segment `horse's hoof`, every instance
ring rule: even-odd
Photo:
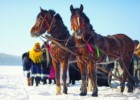
[[[96,93],[95,93],[90,96],[96,97],[99,95]]]
[[[78,95],[82,96],[86,96],[87,94],[87,92],[82,92]]]
[[[61,95],[61,93],[56,93],[56,95]]]
[[[123,93],[124,91],[124,87],[121,87],[120,92]]]
[[[61,87],[60,86],[56,86],[56,95],[62,94],[61,93]]]
[[[67,94],[66,90],[65,92],[62,93]]]
[[[90,96],[97,97],[98,95],[98,91],[97,91],[91,94],[93,95]]]
[[[64,88],[63,91],[64,94],[67,94],[68,89],[66,88]]]
[[[124,91],[124,89],[121,89],[121,93],[125,92]]]
[[[133,90],[129,90],[126,92],[130,93],[133,93]]]

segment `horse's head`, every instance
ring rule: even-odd
[[[70,6],[70,10],[72,15],[71,16],[71,28],[75,31],[73,32],[77,35],[76,36],[80,38],[81,36],[82,38],[83,33],[87,30],[88,26],[90,29],[91,26],[89,24],[89,20],[85,14],[84,15],[83,9],[83,5],[81,4],[80,8],[73,8],[73,5]]]
[[[53,25],[54,21],[54,16],[55,12],[52,10],[48,11],[46,10],[42,10],[44,9],[40,8],[40,12],[37,17],[35,25],[32,27],[31,32],[31,36],[36,37],[41,35],[47,31],[49,34],[49,32],[51,29]]]

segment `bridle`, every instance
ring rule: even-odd
[[[52,29],[54,26],[55,21],[55,17],[54,15],[51,22],[50,25],[46,19],[46,16],[48,15],[45,15],[42,21],[41,25],[39,29],[39,33],[41,29],[44,22],[45,22],[45,23],[48,28],[47,33],[50,33]]]
[[[55,16],[54,14],[51,22],[50,25],[46,19],[46,16],[48,15],[45,15],[41,23],[39,30],[40,31],[44,22],[45,22],[45,23],[48,28],[47,33],[50,33],[54,26],[56,21]],[[71,38],[71,36],[69,35],[66,40],[60,40],[52,37],[52,39],[56,40],[57,41],[66,41],[65,46],[66,46]]]
[[[76,19],[74,23],[77,23],[77,26],[74,26],[75,25],[71,24],[71,30],[74,30],[76,33],[76,31],[75,27],[78,27],[80,32],[83,28],[84,30],[85,24],[85,23],[83,19],[82,18],[78,12],[78,15],[75,15],[76,18],[74,19]]]
[[[85,39],[82,32],[83,29],[84,31],[85,26],[85,22],[83,18],[82,20],[82,15],[81,17],[79,13],[76,13],[79,15],[75,15],[76,18],[75,19],[78,25],[79,29],[78,33],[79,32],[81,32],[82,34],[82,38],[81,38],[85,43],[88,47],[88,48],[92,46],[93,48],[93,46],[88,43],[92,38],[94,38],[95,34],[91,34],[89,38],[86,40]],[[95,50],[97,47],[96,46],[95,39],[92,40],[94,40],[94,46]],[[77,35],[77,31],[75,29],[73,29],[75,32]],[[73,24],[71,24],[72,26],[72,28],[74,28]],[[90,33],[92,33],[91,31]],[[81,22],[81,23],[80,24],[80,22]],[[93,51],[93,50],[92,49],[92,51]]]

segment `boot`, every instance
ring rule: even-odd
[[[38,83],[39,85],[41,81],[41,77],[38,77]]]
[[[54,78],[54,84],[56,84],[56,80]]]
[[[39,84],[38,77],[35,77],[36,86],[40,85]]]
[[[29,85],[33,86],[34,82],[34,77],[31,77],[31,84]]]
[[[50,77],[49,79],[49,84],[53,83],[52,82],[52,79]]]
[[[75,80],[73,78],[72,83],[72,85],[75,85]]]
[[[30,78],[27,78],[27,86],[30,86]]]
[[[47,82],[46,79],[43,79],[43,83],[44,85],[48,83]]]

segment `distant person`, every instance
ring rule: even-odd
[[[37,41],[34,46],[29,52],[29,58],[30,58],[32,62],[31,67],[31,74],[32,72],[31,79],[31,85],[35,84],[34,83],[34,79],[36,83],[36,86],[38,86],[40,82],[41,78],[41,68],[43,59],[42,52],[40,45],[39,41],[38,43]]]
[[[46,54],[47,64],[48,68],[50,68],[50,76],[48,78],[49,80],[49,84],[51,84],[53,79],[55,85],[56,81],[55,80],[55,71],[54,67],[52,63],[52,59],[50,53],[50,48],[49,41],[48,41],[43,43],[45,44],[43,45],[46,50]]]
[[[45,45],[44,43],[42,47],[43,55],[43,59],[41,73],[41,79],[43,83],[43,84],[47,84],[47,80],[50,75],[50,68],[48,60],[50,60],[50,57],[48,57],[49,55],[47,47],[43,46]]]
[[[51,65],[50,67],[51,63],[51,58],[48,48],[49,50],[48,46],[48,42],[44,42],[43,46],[42,44],[43,58],[42,66],[41,73],[41,79],[43,83],[43,84],[47,84],[47,79],[49,78],[50,74],[50,69]]]
[[[51,84],[53,79],[55,85],[56,82],[55,81],[55,70],[52,64],[51,66],[49,79],[49,84]]]
[[[26,52],[22,54],[22,64],[24,73],[27,79],[27,86],[30,86],[30,77],[31,63],[31,59],[29,57],[29,52]]]
[[[69,84],[75,85],[75,81],[77,80],[77,81],[81,80],[80,68],[79,70],[78,66],[76,62],[74,63],[69,64]]]

